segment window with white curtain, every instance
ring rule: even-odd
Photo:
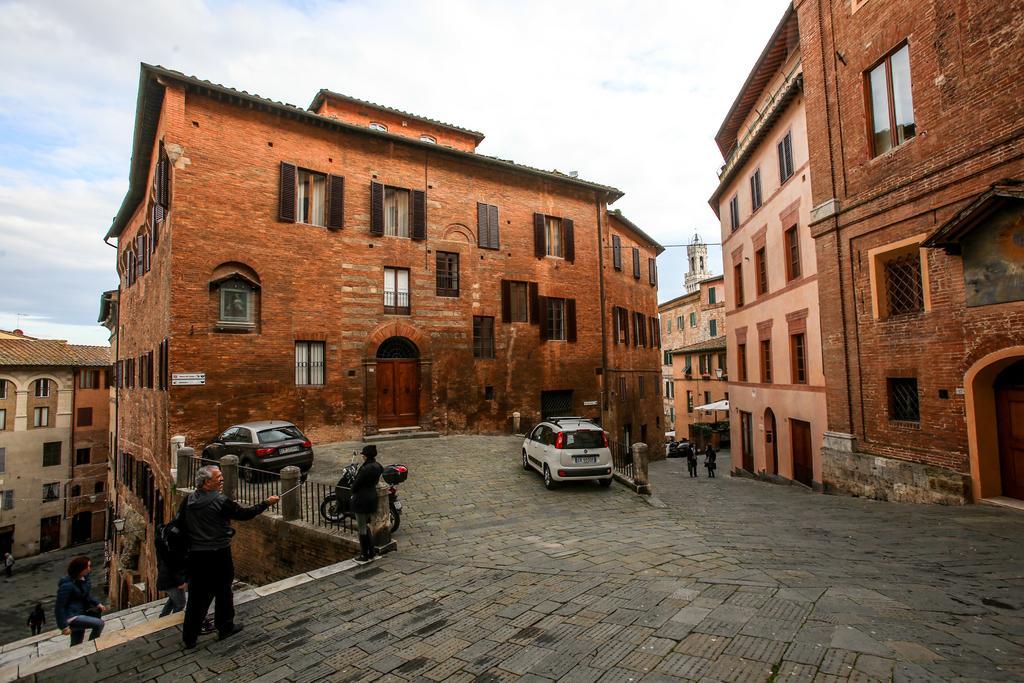
[[[560,218],[550,217],[546,217],[546,256],[564,257],[563,245],[564,245],[562,220]]]
[[[297,173],[298,177],[298,189],[297,196],[299,211],[299,222],[319,226],[325,226],[326,175],[312,172],[300,168]]]
[[[409,237],[410,192],[406,189],[385,187],[384,194],[384,215],[385,221],[384,234],[388,236]]]
[[[300,385],[324,385],[324,374],[325,342],[319,341],[295,341],[295,384]]]
[[[400,314],[409,314],[410,310],[409,287],[409,269],[390,268],[384,267],[384,303],[385,313]]]

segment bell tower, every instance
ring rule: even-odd
[[[711,274],[708,269],[707,246],[702,241],[699,234],[695,234],[692,241],[687,247],[688,262],[689,266],[685,278],[685,284],[686,292],[691,293],[697,290],[699,282],[711,276]]]

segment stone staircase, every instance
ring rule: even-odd
[[[426,431],[417,425],[413,427],[407,427],[387,428],[379,429],[377,434],[364,436],[363,441],[366,443],[377,443],[404,440],[409,439],[438,438],[440,434],[434,431]]]

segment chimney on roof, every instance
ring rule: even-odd
[[[24,336],[24,334],[23,330],[19,329],[16,329],[12,331],[15,336]]]

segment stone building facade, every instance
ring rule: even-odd
[[[801,33],[813,209],[809,217],[816,248],[829,428],[824,437],[822,483],[826,489],[891,500],[954,503],[1004,497],[1024,499],[1024,449],[1021,444],[1024,386],[1024,246],[1024,93],[1019,82],[1019,66],[1024,60],[1024,1],[966,3],[893,1],[795,0]]]
[[[0,553],[11,551],[16,558],[53,550],[74,544],[104,539],[106,526],[106,477],[108,450],[106,432],[109,419],[106,400],[108,348],[72,345],[64,341],[35,339],[17,331],[0,333]]]
[[[662,248],[607,205],[623,194],[614,188],[476,153],[482,134],[323,90],[308,109],[285,105],[160,68],[142,65],[130,189],[107,236],[118,243],[118,461],[114,468],[120,516],[138,515],[149,527],[168,513],[171,435],[181,434],[197,449],[231,424],[257,419],[291,419],[315,442],[356,438],[390,428],[495,434],[528,427],[544,415],[575,414],[601,420],[611,435],[638,440],[645,428],[653,451],[660,452],[660,416],[656,257]],[[154,570],[144,542],[122,581],[145,585]],[[629,326],[629,347],[613,338],[618,318]]]
[[[710,203],[721,221],[728,329],[728,356],[732,371],[729,381],[733,466],[749,473],[795,481],[820,489],[822,478],[821,446],[827,420],[818,295],[817,263],[810,227],[811,192],[799,27],[796,11],[788,8],[726,116],[715,139],[725,159]]]

